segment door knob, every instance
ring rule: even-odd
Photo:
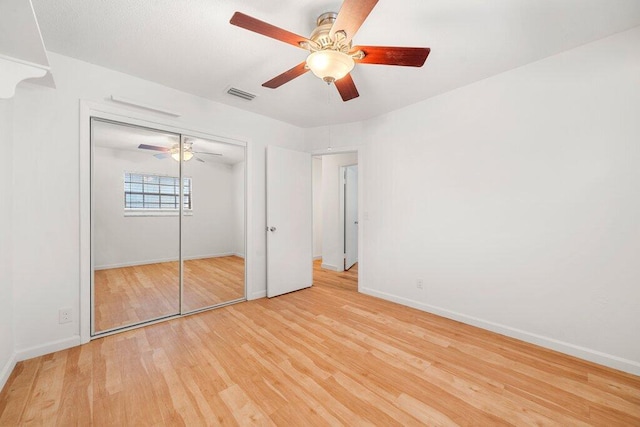
[[[358,225],[360,223],[358,221],[354,221],[354,224]]]
[[[274,232],[276,231],[276,227],[268,227],[268,231]]]

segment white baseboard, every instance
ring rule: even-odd
[[[262,291],[257,291],[252,293],[249,297],[248,300],[253,300],[262,298],[266,298],[267,294],[266,290],[260,290]]]
[[[12,372],[15,367],[18,360],[15,352],[13,352],[6,364],[1,368],[0,373],[0,392],[3,389]]]
[[[537,345],[599,364],[636,375],[640,375],[640,362],[630,360],[548,337],[500,324],[424,303],[363,287],[359,291],[365,294],[387,300],[474,326]]]
[[[246,256],[242,253],[236,253],[238,252],[234,253],[231,255],[244,259],[245,257]]]
[[[187,261],[188,260],[194,260],[211,258],[224,257],[232,256],[236,255],[236,254],[232,252],[227,252],[229,253],[223,253],[204,255],[190,256],[186,257],[188,256],[183,257],[183,260]]]
[[[74,335],[74,336],[67,338],[24,349],[16,351],[16,356],[18,361],[26,360],[44,355],[69,348],[77,346],[81,344],[81,339],[80,335]]]
[[[330,270],[338,272],[340,272],[344,271],[344,269],[330,264],[322,263],[321,266],[321,268]]]
[[[152,260],[138,261],[122,263],[111,264],[107,265],[95,266],[93,270],[103,270],[119,268],[138,266],[150,264],[164,263],[169,262],[175,262],[179,260],[175,258],[166,258],[164,259],[156,259]]]
[[[180,260],[177,258],[168,258],[164,259],[161,259],[138,261],[124,263],[120,263],[100,266],[95,266],[94,269],[97,270],[102,270],[118,268],[130,267],[144,265],[161,263],[170,262],[176,262]],[[231,256],[235,255],[244,258],[244,255],[237,254],[232,252],[222,253],[206,255],[199,255],[186,257],[183,257],[183,260],[193,260],[211,258],[224,257]]]

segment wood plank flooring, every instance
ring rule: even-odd
[[[134,324],[153,319],[180,313],[179,262],[165,262],[128,267],[101,270],[97,270],[94,277],[95,327],[98,332]],[[184,276],[183,313],[238,299],[244,297],[244,259],[236,256],[207,258],[184,261]]]
[[[97,425],[130,426],[157,425],[270,425],[293,426],[322,425],[429,425],[477,425],[640,426],[640,377],[619,372],[506,337],[355,292],[356,286],[355,271],[340,273],[322,271],[316,263],[314,287],[275,298],[250,301],[95,340],[89,344],[19,363],[0,396],[0,425]]]

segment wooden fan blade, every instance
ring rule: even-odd
[[[273,89],[277,88],[286,83],[305,73],[310,70],[306,66],[306,62],[302,62],[294,67],[270,80],[262,84],[262,86]]]
[[[362,51],[365,55],[363,59],[355,59],[356,63],[404,66],[421,67],[425,62],[430,52],[430,48],[408,47],[363,46],[357,46],[352,49],[352,52]]]
[[[337,31],[344,31],[346,34],[346,44],[351,40],[367,17],[378,2],[378,0],[344,0],[335,22],[334,23],[330,31],[330,35],[332,38]]]
[[[334,82],[334,83],[342,98],[344,102],[348,101],[355,98],[359,96],[357,89],[353,80],[349,73],[342,78]]]
[[[168,152],[169,150],[168,148],[157,146],[149,145],[145,144],[141,144],[137,147],[140,149],[155,150],[155,151]]]
[[[288,31],[262,21],[239,12],[235,12],[230,21],[231,24],[286,43],[302,48],[301,43],[309,43],[308,39]]]

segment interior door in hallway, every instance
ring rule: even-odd
[[[272,297],[312,286],[312,194],[311,155],[307,153],[268,145],[266,158],[267,232],[267,296]]]
[[[358,165],[353,165],[345,168],[344,172],[345,188],[345,197],[344,201],[345,211],[345,227],[344,225],[345,234],[344,238],[345,242],[345,270],[349,270],[358,260],[358,169]]]

